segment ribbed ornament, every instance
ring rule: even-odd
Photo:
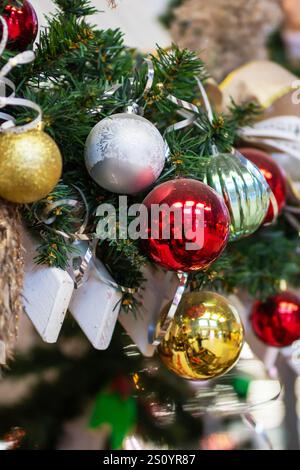
[[[218,154],[212,156],[207,165],[205,175],[204,182],[214,189],[217,193],[223,197],[229,211],[231,220],[230,231],[230,240],[233,241],[250,235],[256,231],[261,225],[264,220],[268,210],[270,199],[270,189],[264,177],[257,167],[238,152],[230,154]]]

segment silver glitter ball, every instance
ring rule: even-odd
[[[233,241],[251,235],[262,225],[268,210],[270,199],[270,188],[260,170],[251,162],[242,156],[238,151],[232,154],[219,154],[211,157],[207,165],[204,182],[214,189],[224,200],[228,208],[231,220],[230,231],[230,240]]]
[[[129,194],[134,194],[145,189],[154,183],[161,173],[165,164],[166,152],[166,143],[157,128],[148,120],[140,116],[133,114],[122,113],[113,115],[102,120],[93,128],[86,142],[85,151],[85,161],[89,174],[98,185],[114,193]]]

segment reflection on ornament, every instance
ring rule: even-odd
[[[192,292],[184,295],[180,303],[170,328],[158,349],[159,355],[163,363],[172,371],[181,377],[192,380],[205,380],[215,378],[229,371],[237,363],[243,344],[244,333],[242,324],[235,307],[231,305],[227,299],[213,292]],[[171,305],[167,305],[161,314],[161,321],[163,321]]]
[[[234,241],[252,234],[260,227],[267,213],[270,200],[270,189],[264,178],[258,168],[245,158],[238,152],[231,154],[219,154],[211,156],[207,166],[204,182],[217,191],[218,194],[223,197],[229,211],[231,219],[231,228],[230,240]]]
[[[273,193],[275,197],[278,207],[278,213],[280,214],[285,204],[287,195],[286,180],[283,170],[280,167],[268,154],[260,150],[252,148],[239,148],[240,153],[257,166],[265,178]],[[269,223],[273,221],[274,215],[273,207],[271,202],[270,202],[267,214],[265,218],[264,223]]]
[[[19,203],[31,203],[40,200],[49,194],[53,189],[57,183],[61,175],[62,169],[62,158],[59,150],[53,139],[47,134],[39,130],[34,130],[21,133],[7,132],[0,134],[0,196],[12,202]]]
[[[293,293],[286,291],[269,298],[264,302],[258,301],[253,306],[251,314],[251,320],[253,329],[256,334],[262,341],[271,346],[278,347],[284,347],[289,346],[295,341],[300,339],[300,298]]]
[[[139,115],[123,113],[113,115],[102,120],[93,128],[86,142],[85,155],[85,161],[89,174],[100,186],[109,191],[117,193],[132,194],[142,191],[154,183],[162,171],[164,166],[166,153],[166,145],[163,138],[155,126],[149,121]]]
[[[156,263],[166,269],[185,272],[203,269],[209,265],[218,258],[226,245],[229,233],[229,216],[226,206],[220,197],[209,187],[198,181],[190,179],[176,179],[157,186],[145,199],[142,203],[147,207],[149,216],[146,237],[141,242],[144,252]],[[159,209],[159,213],[154,212],[155,208]]]
[[[14,50],[23,50],[35,41],[38,31],[38,21],[36,13],[29,1],[25,0],[19,6],[15,0],[9,0],[4,9],[3,16],[7,22],[8,30],[8,36],[9,42],[7,48]]]

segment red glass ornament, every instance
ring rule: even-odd
[[[251,148],[242,148],[238,150],[248,159],[258,167],[264,176],[272,191],[274,195],[277,202],[279,215],[280,214],[286,202],[287,193],[286,180],[284,172],[281,168],[268,154],[263,151],[257,149]],[[271,201],[269,207],[264,223],[269,223],[273,221],[274,217],[274,213]]]
[[[11,0],[4,8],[3,16],[7,22],[8,30],[8,37],[9,41],[7,47],[8,49],[22,51],[26,49],[29,45],[33,43],[36,38],[38,31],[38,21],[36,13],[32,5],[26,0],[22,2]],[[0,4],[4,2],[0,2]]]
[[[142,203],[148,208],[148,226],[144,228],[147,239],[142,240],[142,248],[154,262],[169,270],[188,272],[202,269],[210,265],[221,253],[225,247],[228,239],[230,219],[226,205],[216,192],[206,185],[193,179],[176,179],[157,186],[146,198]],[[158,215],[153,213],[154,205],[159,205],[161,210]],[[193,247],[189,246],[192,242]]]
[[[255,303],[252,309],[251,318],[252,327],[257,336],[268,345],[276,347],[285,347],[290,345],[295,341],[300,339],[300,298],[291,292],[283,292],[281,293],[269,298],[264,302],[259,301]]]

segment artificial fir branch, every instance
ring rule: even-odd
[[[254,235],[241,241],[229,244],[223,255],[206,271],[197,273],[193,276],[193,280],[191,284],[195,289],[213,289],[229,293],[235,292],[240,289],[248,292],[252,297],[263,299],[278,292],[282,279],[291,285],[299,285],[300,275],[300,257],[298,252],[299,246],[299,241],[298,237],[289,238],[282,230],[277,229],[263,228]]]
[[[164,49],[158,46],[155,54],[151,56],[155,70],[155,74],[154,93],[155,91],[155,86],[160,85],[163,89],[164,93],[176,94],[176,97],[192,101],[195,97],[194,93],[196,84],[196,77],[203,81],[208,77],[207,71],[205,69],[203,62],[197,57],[195,53],[186,49],[180,49],[173,43],[170,49]]]
[[[30,228],[41,235],[41,241],[37,250],[38,254],[35,260],[38,264],[45,264],[58,267],[62,269],[66,269],[68,260],[71,254],[76,254],[77,251],[72,242],[59,233],[71,234],[75,234],[80,227],[85,216],[85,208],[79,193],[74,187],[59,183],[55,189],[45,200],[39,201],[31,206],[30,210],[24,210],[24,215]],[[47,211],[51,204],[61,200],[66,200],[78,201],[78,206],[75,208],[66,203]],[[42,221],[53,218],[54,222],[49,226]]]
[[[74,15],[78,17],[86,16],[94,14],[98,11],[93,7],[90,0],[54,0],[54,3],[63,11],[65,15]]]
[[[247,126],[253,124],[260,114],[262,114],[263,110],[259,105],[259,104],[254,101],[246,102],[238,105],[231,99],[231,104],[229,108],[230,115],[229,116],[229,124],[231,125],[231,129],[233,133],[237,131],[239,127]]]
[[[209,120],[206,113],[202,113],[196,124],[198,129],[199,143],[199,149],[198,151],[200,156],[207,156],[212,154],[212,146],[217,147],[218,151],[222,153],[230,152],[232,148],[235,138],[235,133],[233,132],[228,119],[221,115],[219,116],[215,115],[212,124]]]

